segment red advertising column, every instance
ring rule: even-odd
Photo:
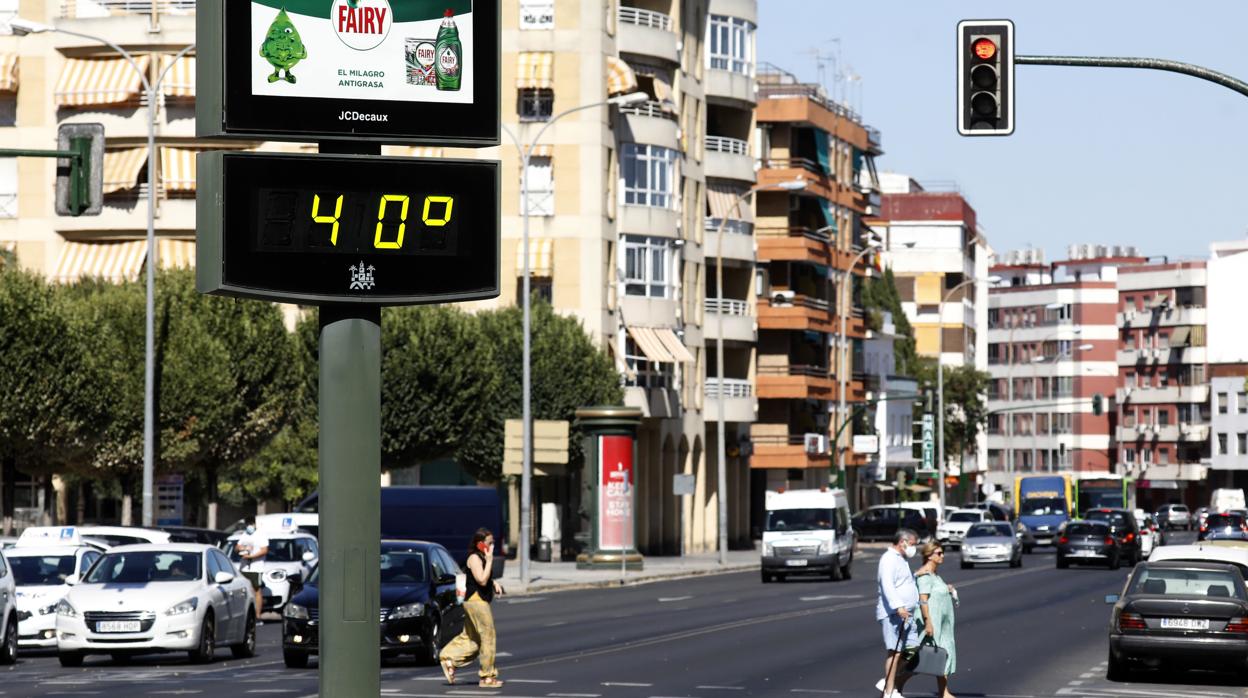
[[[577,422],[584,436],[585,465],[582,480],[585,484],[582,500],[591,514],[592,534],[590,538],[590,549],[578,556],[578,568],[613,568],[642,569],[643,559],[636,549],[636,433],[641,417],[640,409],[621,407],[594,407],[577,410]]]

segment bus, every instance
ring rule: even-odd
[[[1071,509],[1075,501],[1075,490],[1072,477],[1068,474],[1037,475],[1018,475],[1015,480],[1013,501],[1016,518],[1031,532],[1035,545],[1051,545],[1058,531],[1064,523],[1075,516]]]
[[[1133,480],[1119,475],[1104,473],[1077,474],[1079,478],[1076,483],[1077,492],[1078,512],[1082,513],[1095,508],[1116,508],[1134,510],[1135,502]]]

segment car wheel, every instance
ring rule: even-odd
[[[199,645],[195,650],[188,652],[191,663],[201,664],[211,662],[215,654],[215,622],[210,612],[205,618],[201,626],[200,632]]]
[[[1109,653],[1106,676],[1107,680],[1117,682],[1126,682],[1129,678],[1129,672],[1125,665],[1124,661],[1115,657],[1112,651]]]
[[[10,616],[7,623],[3,645],[0,649],[0,664],[9,665],[16,663],[18,651],[18,619],[14,616]]]
[[[841,568],[839,561],[834,559],[829,575],[830,581],[835,582],[840,582],[843,578]]]
[[[1032,554],[1034,547],[1035,546],[1025,546],[1023,549],[1023,553],[1026,554]]]
[[[59,662],[62,667],[69,668],[81,667],[84,661],[85,657],[82,653],[76,652],[63,652],[57,654]]]
[[[785,574],[775,574],[774,577],[775,581],[782,583],[786,582],[787,578]]]
[[[1015,568],[1021,568],[1023,560],[1021,552],[1017,559],[1010,562],[1010,567]]]
[[[841,575],[844,580],[848,580],[852,579],[852,561],[853,557],[852,552],[849,559],[846,563],[841,569]]]
[[[1056,569],[1066,569],[1069,567],[1069,563],[1066,559],[1059,555],[1056,559]]]
[[[1116,555],[1109,560],[1109,570],[1117,570],[1120,568],[1121,562],[1120,556]]]
[[[241,659],[254,657],[256,653],[256,623],[254,612],[249,610],[246,621],[244,635],[241,643],[231,645],[231,649],[232,655],[236,658]]]
[[[438,665],[440,660],[440,636],[439,638],[440,625],[436,619],[433,619],[432,627],[428,641],[427,653],[423,658],[425,663],[431,666]]]
[[[762,571],[760,577],[761,575],[761,582],[765,584],[771,583],[775,581],[774,576],[770,574],[765,571]]]
[[[308,667],[310,656],[308,652],[286,649],[283,652],[283,658],[285,666],[289,668],[302,669]]]
[[[961,569],[971,569],[973,566],[973,564],[966,561],[961,561],[960,564]]]

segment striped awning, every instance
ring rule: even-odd
[[[524,89],[548,89],[553,88],[553,52],[520,52],[517,57],[517,88]]]
[[[19,86],[18,55],[14,53],[4,53],[0,55],[0,92],[16,92]]]
[[[114,282],[137,279],[146,255],[146,241],[126,241],[122,242],[67,242],[62,249],[51,278],[53,282],[70,283],[85,277],[98,277]]]
[[[103,193],[108,194],[134,188],[138,185],[138,175],[146,164],[148,153],[147,148],[132,148],[120,150],[105,151],[103,170]]]
[[[672,111],[675,111],[677,106],[674,97],[672,86],[663,78],[655,75],[652,79],[655,100]]]
[[[530,238],[529,245],[529,270],[532,277],[553,277],[553,254],[554,240],[549,238]],[[522,277],[524,272],[523,240],[518,240],[516,248],[516,276]]]
[[[101,59],[68,59],[55,88],[54,97],[56,104],[61,107],[70,107],[138,103],[142,92],[142,78],[125,58],[106,58]],[[134,58],[138,68],[146,74],[149,69],[151,56],[143,55]]]
[[[161,146],[159,150],[161,183],[165,191],[184,192],[193,192],[196,188],[196,156],[197,150],[165,146]]]
[[[159,239],[157,243],[158,262],[161,269],[184,268],[195,268],[195,242],[191,240]]]
[[[196,57],[192,56],[184,56],[176,60],[172,55],[163,55],[160,59],[160,69],[164,75],[161,85],[161,91],[167,98],[195,98]]]
[[[716,183],[707,183],[707,199],[711,217],[719,219],[728,219],[752,222],[754,218],[752,203],[747,199],[734,208],[734,202],[749,189],[748,188]]]
[[[654,362],[663,363],[690,363],[694,361],[694,357],[675,334],[671,328],[660,327],[656,328],[628,326],[628,332],[648,359]]]
[[[606,56],[607,95],[611,96],[635,92],[638,87],[637,78],[632,68],[620,58],[612,56]]]

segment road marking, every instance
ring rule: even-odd
[[[735,691],[744,690],[744,687],[736,686],[703,685],[699,685],[695,687],[700,690],[731,690]]]
[[[654,684],[648,683],[613,682],[603,682],[601,685],[609,687],[652,687]]]
[[[555,621],[557,622],[546,623],[543,627],[551,628],[552,627],[557,627],[562,626],[568,624],[569,621]]]
[[[687,600],[694,598],[694,597],[690,595],[685,596],[671,597],[659,597],[658,600],[659,603],[665,603],[682,601]]]
[[[506,600],[504,602],[511,605],[533,603],[547,600],[547,597],[536,597],[525,596]]]
[[[601,698],[602,694],[592,693],[550,693],[546,694],[551,698]]]
[[[806,602],[819,601],[833,599],[860,599],[865,598],[864,595],[847,595],[823,594],[823,595],[800,597],[800,600]]]
[[[802,689],[791,689],[792,693],[826,694],[837,694],[842,693],[838,690],[810,689]]]
[[[1091,672],[1090,672],[1079,675],[1081,679],[1091,679],[1096,677],[1096,674]]]
[[[528,679],[510,679],[506,682],[511,683],[543,684],[553,684],[558,682],[556,680]]]
[[[296,693],[296,689],[251,689],[245,692],[251,694],[277,694]]]

